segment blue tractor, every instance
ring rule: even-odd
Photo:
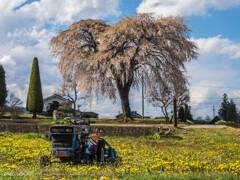
[[[89,119],[75,119],[72,123],[67,125],[61,124],[52,125],[49,130],[49,133],[45,134],[45,138],[52,141],[52,151],[50,156],[41,156],[40,163],[41,166],[44,166],[51,162],[58,161],[66,161],[74,163],[89,164],[94,164],[94,162],[103,164],[108,161],[115,162],[117,158],[117,154],[115,150],[108,143],[105,139],[101,137],[101,130],[89,136],[91,130],[90,123]]]

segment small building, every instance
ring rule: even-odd
[[[210,124],[214,124],[218,121],[221,120],[225,121],[223,117],[221,116],[215,116],[210,122]]]
[[[50,104],[54,102],[55,101],[56,101],[60,104],[61,102],[65,102],[66,101],[71,102],[70,100],[65,98],[60,95],[56,94],[54,94],[50,96],[43,99],[43,112],[47,112],[50,108]]]
[[[158,116],[153,119],[166,119],[166,117],[162,116]]]
[[[131,111],[131,117],[134,118],[142,118],[142,115],[138,114],[137,111]],[[117,116],[114,117],[119,118],[122,116],[122,113],[118,114]]]

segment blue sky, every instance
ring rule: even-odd
[[[212,106],[215,105],[217,112],[221,102],[222,94],[226,92],[230,98],[233,98],[239,109],[240,107],[240,0],[142,0],[63,0],[42,0],[38,1],[30,0],[0,0],[0,62],[5,69],[7,78],[7,84],[9,91],[14,92],[25,104],[28,89],[28,85],[32,61],[35,56],[39,58],[39,62],[44,98],[50,95],[61,86],[61,76],[57,70],[57,60],[52,59],[50,52],[48,49],[50,39],[57,34],[59,30],[64,30],[72,23],[81,19],[91,18],[109,20],[109,23],[116,23],[120,17],[130,16],[134,13],[152,13],[156,16],[184,16],[187,21],[187,25],[193,29],[190,35],[191,40],[194,41],[199,48],[199,55],[198,59],[186,65],[188,72],[192,111],[194,117],[201,116],[205,117],[206,115],[213,116]],[[102,99],[96,100],[95,98],[91,107],[85,102],[77,102],[82,105],[81,110],[98,112],[103,117],[112,117],[121,111],[119,100],[113,105],[111,101]],[[141,92],[132,90],[130,96],[132,110],[135,110],[141,113]],[[145,115],[162,116],[161,112],[159,108],[155,108],[146,103],[145,106]]]

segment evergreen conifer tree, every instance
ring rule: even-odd
[[[232,99],[231,99],[230,103],[229,103],[227,112],[227,116],[226,120],[228,121],[232,121],[236,119],[237,118],[237,114],[236,105]]]
[[[5,80],[6,76],[5,78],[5,73],[4,69],[2,65],[0,65],[0,107],[1,107],[6,103],[7,93],[6,82]]]
[[[228,101],[227,95],[225,92],[223,95],[223,100],[221,104],[221,107],[218,112],[218,115],[223,117],[225,121],[226,119],[227,121],[227,114],[229,102]]]
[[[178,112],[178,118],[182,119],[181,120],[181,121],[185,121],[185,118],[184,118],[186,114],[186,120],[193,120],[193,118],[191,112],[191,106],[188,106],[186,103],[185,107],[183,107],[181,106]],[[185,115],[185,111],[186,109],[186,113]]]
[[[41,112],[43,108],[43,101],[41,84],[39,68],[38,61],[39,60],[35,57],[33,60],[32,68],[31,73],[29,86],[27,100],[27,110],[33,113],[33,117],[31,118],[36,118],[36,114],[37,112]]]

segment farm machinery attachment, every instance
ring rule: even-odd
[[[101,131],[94,133],[90,136],[89,135],[91,130],[90,123],[89,119],[74,119],[74,122],[68,125],[64,124],[57,124],[51,126],[49,132],[45,135],[45,139],[52,140],[52,150],[50,156],[41,156],[40,163],[41,166],[44,166],[52,162],[57,161],[61,161],[84,164],[94,164],[94,161],[98,163],[103,164],[108,161],[115,162],[117,158],[117,154],[115,150],[109,144],[105,139],[101,137]]]

